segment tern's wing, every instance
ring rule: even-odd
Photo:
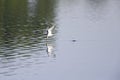
[[[49,29],[48,31],[52,31],[53,30],[55,26],[54,25],[50,28]]]

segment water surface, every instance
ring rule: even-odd
[[[119,5],[120,1],[118,0],[60,0],[8,0],[0,0],[0,80],[31,80],[35,79],[40,80],[119,80],[120,70],[120,62],[119,56],[120,40],[119,33],[120,35],[119,28],[120,24],[119,22],[120,20],[119,15],[120,17]],[[47,39],[46,36],[48,27],[52,24],[56,25],[54,32],[54,36]]]

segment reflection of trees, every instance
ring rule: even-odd
[[[35,4],[33,9],[34,10],[28,9],[32,7],[28,6],[29,5],[28,0],[0,0],[0,59],[2,58],[3,62],[6,60],[7,60],[9,64],[9,61],[12,59],[16,63],[14,60],[23,58],[23,60],[24,62],[24,58],[30,57],[32,57],[32,55],[36,56],[39,53],[46,53],[46,37],[45,33],[46,29],[49,24],[48,23],[52,22],[53,24],[54,18],[54,7],[55,1],[53,0],[33,0],[38,2]],[[29,15],[29,13],[35,14],[33,16]],[[40,59],[39,56],[37,56],[39,60]],[[25,64],[27,63],[22,62]],[[4,63],[0,63],[3,64],[5,64]],[[11,66],[14,67],[14,66],[15,65]]]
[[[36,8],[33,8],[37,10],[33,10],[35,14],[34,17],[29,16],[28,13],[28,8],[30,8],[26,5],[28,4],[27,0],[0,0],[0,13],[1,11],[0,16],[0,23],[2,23],[1,27],[0,25],[0,29],[1,31],[0,32],[2,32],[2,35],[0,35],[1,40],[5,41],[4,39],[6,38],[7,40],[7,35],[9,40],[11,39],[12,40],[16,39],[16,37],[22,37],[20,38],[24,37],[35,38],[40,36],[44,36],[44,34],[43,34],[46,28],[49,24],[46,24],[46,22],[48,22],[52,20],[53,20],[54,16],[53,11],[54,13],[54,1],[48,0],[35,0],[37,1]]]
[[[53,19],[55,16],[54,11],[53,11],[55,7],[55,0],[38,0],[37,11],[38,11],[37,14],[38,12],[37,17],[40,16],[38,17],[43,18],[49,21],[53,20]]]
[[[37,1],[35,7],[37,8],[34,8],[33,13],[35,13],[34,16],[29,16],[28,14],[29,10],[28,12],[29,7],[27,6],[28,4],[27,0],[0,0],[0,34],[1,32],[0,39],[0,47],[1,51],[0,53],[4,53],[8,51],[12,53],[15,49],[19,48],[19,50],[23,49],[27,49],[27,50],[31,51],[36,48],[41,49],[47,45],[45,44],[44,46],[45,37],[47,36],[45,36],[44,32],[46,28],[49,24],[46,24],[46,22],[53,21],[54,15],[54,0],[35,0]],[[5,49],[7,50],[4,50]],[[11,51],[12,49],[12,52]]]
[[[3,12],[2,14],[3,10],[3,2],[4,4],[3,0],[0,0],[0,27],[1,25],[2,18]]]

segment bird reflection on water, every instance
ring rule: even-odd
[[[52,38],[54,34],[53,35],[54,28],[55,30],[55,25],[51,25],[53,26],[48,29],[47,30],[47,38],[46,42],[47,40],[46,45],[47,49],[47,53],[49,57],[54,57],[55,59],[56,55],[54,53],[54,46],[52,42],[53,41],[48,42],[50,37],[51,38]]]
[[[49,57],[54,57],[55,59],[56,55],[54,53],[54,49],[53,44],[46,44],[47,48],[47,53]]]

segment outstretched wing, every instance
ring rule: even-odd
[[[48,31],[52,31],[55,27],[54,24],[52,27],[48,29]]]

